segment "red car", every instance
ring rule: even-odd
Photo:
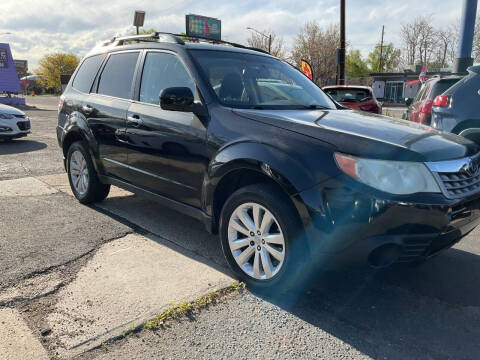
[[[363,86],[350,86],[337,85],[333,86],[326,86],[321,89],[335,100],[340,103],[352,109],[373,113],[380,114],[382,113],[382,107],[376,98],[371,87]]]
[[[432,108],[435,97],[441,94],[461,79],[461,76],[451,76],[443,78],[434,77],[426,81],[422,86],[414,99],[406,99],[406,104],[408,108],[403,117],[408,120],[426,125],[430,125],[431,121]]]

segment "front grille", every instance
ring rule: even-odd
[[[31,126],[30,125],[30,121],[24,121],[22,122],[17,122],[17,125],[20,130],[23,131],[29,130]]]
[[[458,197],[468,195],[477,191],[480,190],[480,172],[473,176],[469,176],[467,173],[460,171],[462,172],[450,173],[438,173],[438,175],[441,180],[443,185],[446,192],[449,197]]]
[[[475,156],[458,159],[436,162],[430,162],[426,163],[427,166],[432,172],[436,178],[445,196],[449,198],[461,198],[480,192],[480,153],[477,153]]]

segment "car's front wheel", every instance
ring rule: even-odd
[[[110,190],[110,185],[101,183],[98,177],[89,153],[84,142],[78,141],[80,142],[74,142],[69,148],[67,156],[67,170],[71,189],[75,197],[82,203],[86,204],[103,200],[107,197]]]
[[[274,287],[280,284],[288,287],[298,280],[298,270],[304,268],[304,262],[306,258],[306,247],[301,226],[293,206],[289,201],[288,197],[282,195],[276,186],[268,184],[259,184],[245,187],[232,194],[223,207],[220,223],[220,233],[223,252],[229,264],[239,277],[248,284],[258,287]]]

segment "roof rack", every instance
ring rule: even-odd
[[[153,33],[137,35],[131,35],[118,37],[114,37],[110,40],[103,43],[103,46],[118,46],[123,45],[127,41],[148,41],[161,42],[174,43],[182,45],[184,44],[183,40],[182,40],[175,35],[170,33],[165,33],[155,32]]]
[[[142,41],[146,42],[150,41],[155,42],[160,42],[173,43],[183,45],[186,43],[181,39],[183,38],[194,41],[201,42],[208,42],[214,44],[224,44],[232,46],[237,48],[241,48],[261,52],[266,54],[270,54],[266,51],[258,48],[245,46],[240,44],[221,40],[217,40],[206,38],[194,36],[188,36],[184,34],[175,34],[163,32],[155,32],[153,33],[137,35],[131,35],[118,37],[114,37],[110,40],[103,43],[103,46],[119,46],[123,45],[128,41]]]

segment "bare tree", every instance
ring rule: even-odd
[[[270,48],[271,48],[270,52],[272,55],[283,59],[286,55],[285,43],[282,37],[278,37],[273,31],[266,30],[261,32],[267,36],[270,35],[271,37],[271,44]],[[267,51],[269,50],[269,41],[268,37],[262,35],[253,31],[252,31],[250,36],[247,40],[248,46],[253,47]]]
[[[431,59],[432,53],[436,45],[437,39],[436,31],[431,24],[431,16],[419,16],[409,23],[401,25],[401,38],[403,42],[406,60],[407,60],[407,64],[412,65],[419,63],[427,64]]]
[[[433,62],[437,65],[438,69],[447,67],[448,65],[453,63],[452,58],[452,53],[455,54],[456,40],[457,36],[452,27],[448,27],[450,28],[437,30],[435,34],[436,38],[436,43],[434,53],[434,58]]]
[[[480,62],[480,14],[479,14],[476,19],[475,32],[473,46],[473,54],[474,62],[476,63]]]
[[[338,48],[340,39],[339,32],[339,28],[338,24],[333,24],[326,28],[321,28],[316,21],[312,21],[305,24],[296,38],[294,47],[292,51],[292,57],[298,66],[301,59],[307,60],[311,65],[314,77],[312,81],[321,86],[327,84],[335,78],[337,69],[336,58],[336,49]]]

